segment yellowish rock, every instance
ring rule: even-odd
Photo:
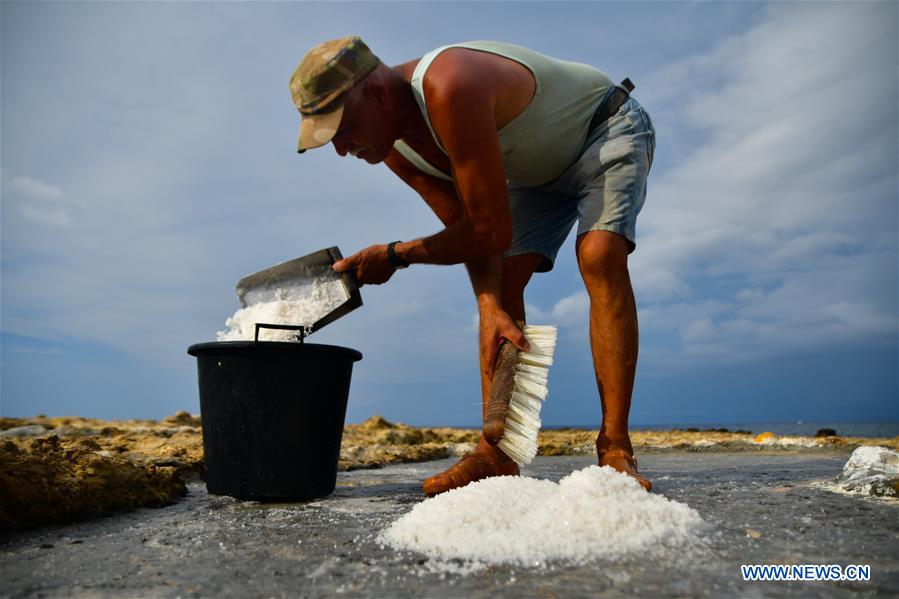
[[[24,526],[49,522],[60,522],[117,509],[171,503],[184,493],[184,481],[203,474],[203,448],[200,416],[181,411],[160,421],[148,420],[108,421],[76,417],[0,418],[0,431],[30,426],[38,435],[0,437],[0,526]],[[374,416],[362,423],[345,425],[339,460],[341,470],[379,467],[383,465],[460,456],[476,447],[481,430],[444,427],[415,427]],[[636,451],[688,450],[693,451],[756,451],[775,437],[770,431],[754,437],[749,433],[720,430],[631,431],[631,440]],[[596,430],[557,429],[541,431],[538,439],[539,455],[595,455]],[[888,439],[867,439],[844,437],[815,438],[814,447],[850,450],[860,445],[878,445],[899,450],[899,437]],[[779,437],[777,441],[806,438]],[[802,449],[802,443],[784,446]]]

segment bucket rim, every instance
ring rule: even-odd
[[[315,355],[340,354],[354,362],[362,360],[362,353],[355,349],[347,347],[326,344],[291,342],[242,340],[238,341],[204,342],[191,345],[187,350],[187,354],[198,357],[203,354],[225,353],[244,354],[257,351],[264,352],[287,353],[311,353]]]

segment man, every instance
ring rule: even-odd
[[[496,357],[503,338],[525,350],[528,344],[516,323],[525,321],[523,292],[533,273],[550,271],[558,249],[577,219],[576,257],[590,300],[590,338],[602,409],[602,425],[596,444],[599,462],[635,478],[648,492],[652,484],[638,473],[628,432],[628,417],[638,352],[637,314],[627,266],[628,254],[635,250],[635,221],[645,199],[646,183],[656,140],[650,117],[638,103],[600,71],[586,65],[558,60],[515,45],[496,42],[474,42],[438,48],[419,59],[392,67],[382,64],[357,36],[322,43],[308,52],[291,78],[292,97],[302,116],[298,152],[331,143],[341,157],[350,154],[371,164],[383,163],[421,195],[446,227],[439,233],[416,240],[371,246],[333,265],[337,271],[353,271],[361,284],[382,284],[398,269],[414,264],[466,264],[478,306],[482,402],[486,409]],[[476,449],[445,472],[425,480],[423,490],[430,496],[489,476],[518,474],[518,465],[482,437]]]

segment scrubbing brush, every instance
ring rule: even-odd
[[[483,430],[487,442],[498,447],[519,465],[530,464],[537,452],[537,436],[541,425],[540,414],[543,402],[548,394],[548,369],[552,365],[557,336],[556,326],[543,326],[525,325],[522,330],[530,346],[530,352],[519,351],[512,343],[507,342],[500,348],[493,379]]]

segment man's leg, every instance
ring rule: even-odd
[[[632,461],[633,451],[628,431],[628,420],[638,355],[638,326],[636,306],[627,266],[628,246],[624,236],[608,231],[590,231],[577,238],[576,248],[578,263],[590,300],[590,339],[596,377],[602,408],[602,423],[597,443],[600,465],[607,465],[635,477],[648,491],[651,487],[649,481],[636,474],[636,463]]]
[[[426,494],[433,495],[456,488],[486,477],[504,475],[517,475],[519,471],[518,466],[498,448],[487,443],[482,435],[475,450],[449,469],[424,481],[423,489]],[[524,254],[503,259],[502,269],[502,307],[514,321],[525,321],[524,290],[533,273],[543,258],[540,254]],[[487,358],[482,355],[479,360],[480,364],[482,396],[482,419],[486,412],[486,408],[490,395],[491,383],[485,374],[484,362]]]

